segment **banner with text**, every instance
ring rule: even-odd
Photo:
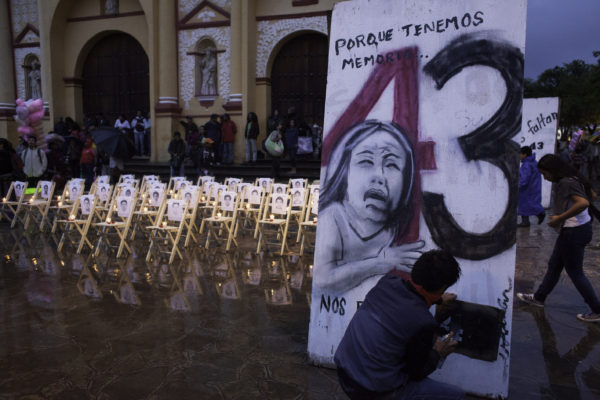
[[[365,296],[383,274],[394,268],[410,271],[413,260],[404,255],[439,247],[452,252],[460,264],[464,275],[451,290],[466,304],[462,320],[472,335],[460,352],[451,355],[431,377],[459,385],[469,392],[493,396],[507,396],[508,384],[518,189],[519,147],[515,141],[521,127],[526,0],[462,0],[360,0],[335,4],[331,26],[319,211],[315,257],[308,351],[313,362],[330,366],[338,344],[348,324]]]
[[[515,139],[520,146],[530,146],[536,156],[536,160],[539,161],[543,155],[555,153],[555,145],[557,138],[559,107],[559,98],[532,98],[523,100],[522,127],[520,134]],[[542,179],[542,206],[547,209],[550,205],[552,183]]]

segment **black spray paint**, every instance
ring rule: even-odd
[[[516,242],[515,224],[518,195],[519,146],[510,139],[520,132],[523,83],[523,55],[520,49],[508,43],[499,41],[479,33],[462,35],[450,43],[425,65],[424,72],[433,78],[439,91],[450,78],[461,72],[463,68],[476,65],[488,66],[498,70],[506,83],[507,91],[502,105],[489,120],[473,131],[458,138],[460,146],[467,160],[472,161],[486,161],[501,169],[508,182],[509,193],[507,206],[503,215],[497,223],[489,232],[478,234],[466,232],[456,221],[446,207],[443,194],[423,192],[423,214],[434,241],[440,247],[449,251],[456,257],[474,260],[487,259],[508,249]]]

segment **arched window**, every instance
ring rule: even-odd
[[[209,39],[203,39],[196,44],[195,53],[195,95],[198,97],[216,97],[218,94],[218,78],[217,55],[217,50],[214,42]]]

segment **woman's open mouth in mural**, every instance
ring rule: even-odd
[[[388,197],[385,191],[378,189],[370,189],[365,192],[364,196],[364,200],[367,208],[372,207],[379,209],[383,207],[387,203]]]

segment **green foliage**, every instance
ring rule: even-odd
[[[582,128],[587,130],[591,133],[595,132],[600,125],[600,51],[596,51],[592,54],[598,59],[596,64],[588,64],[581,60],[575,60],[569,63],[546,70],[536,80],[526,79],[525,84],[524,97],[528,98],[541,97],[560,97],[559,127],[566,136],[576,130]]]

